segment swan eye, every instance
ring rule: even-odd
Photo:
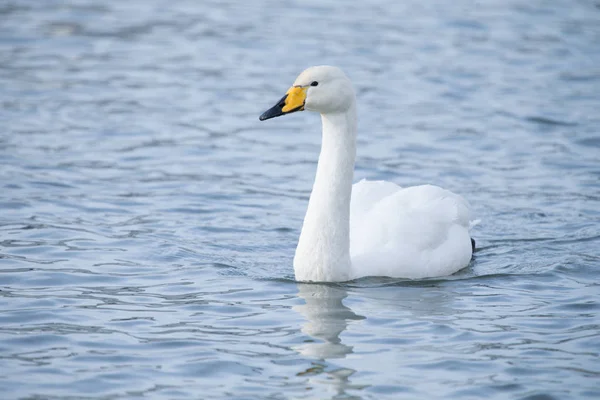
[[[317,81],[313,81],[310,85],[311,86],[318,86],[319,83]]]

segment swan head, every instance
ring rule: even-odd
[[[263,113],[259,118],[261,121],[287,114],[305,110],[318,112],[322,114],[341,113],[346,112],[353,104],[355,97],[353,88],[350,81],[341,69],[331,66],[315,66],[307,69],[300,74],[296,79],[293,85],[279,101],[271,108]]]

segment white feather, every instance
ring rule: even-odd
[[[353,186],[352,193],[350,221],[350,251],[353,278],[370,275],[415,278],[449,275],[468,265],[471,257],[471,245],[469,233],[469,205],[463,198],[447,190],[430,185],[402,188],[390,182],[371,182],[363,180]]]

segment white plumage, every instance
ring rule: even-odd
[[[472,249],[468,230],[470,217],[468,203],[461,197],[447,190],[431,185],[426,185],[402,188],[390,182],[363,180],[353,186],[350,213],[350,251],[353,275],[355,278],[367,275],[418,278],[449,275],[466,266],[470,262]]]
[[[468,203],[460,196],[436,186],[428,185],[402,188],[392,182],[378,181],[362,181],[352,185],[353,173],[356,153],[356,114],[355,95],[349,80],[340,69],[328,66],[318,66],[304,71],[281,101],[262,115],[261,120],[303,110],[320,112],[322,120],[322,145],[314,184],[294,260],[295,278],[300,281],[343,281],[368,276],[419,278],[449,275],[467,266],[472,256],[472,246],[469,232],[470,214]]]

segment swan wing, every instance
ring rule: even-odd
[[[389,182],[375,182],[361,181],[353,186],[350,221],[350,250],[354,278],[377,275],[383,276],[415,278],[449,275],[468,265],[472,252],[469,232],[470,214],[469,205],[465,199],[449,191],[433,185],[426,185],[403,188]]]

